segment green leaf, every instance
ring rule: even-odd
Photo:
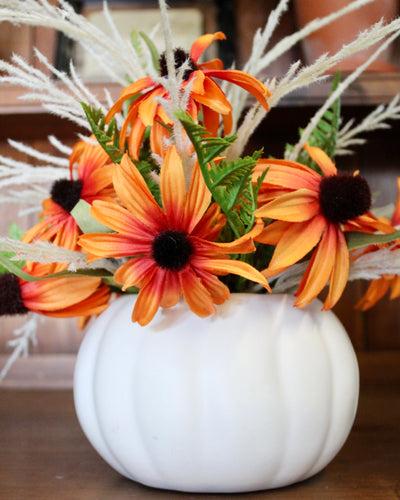
[[[110,120],[109,124],[105,124],[105,118],[100,109],[96,110],[94,107],[90,106],[85,103],[81,103],[93,133],[95,136],[98,142],[103,148],[114,163],[120,163],[123,153],[119,147],[119,132],[114,118]]]
[[[41,279],[36,277],[35,277],[23,271],[22,270],[16,263],[12,261],[7,257],[2,254],[4,253],[0,253],[0,265],[5,271],[1,273],[4,274],[4,272],[9,272],[14,274],[22,279],[26,281],[38,281]]]
[[[146,44],[150,52],[152,60],[153,67],[155,68],[158,73],[160,73],[160,62],[159,64],[160,55],[155,45],[151,39],[147,36],[145,32],[140,31],[139,33],[142,38]]]
[[[10,223],[9,228],[9,237],[19,241],[22,239],[24,232],[18,225],[14,223]],[[15,252],[7,251],[1,251],[0,256],[8,260],[15,255]],[[0,274],[3,274],[9,271],[8,267],[5,266],[0,263]],[[22,260],[14,263],[13,264],[19,268],[24,267],[26,262]]]
[[[112,232],[110,228],[101,224],[91,215],[90,211],[91,205],[81,198],[78,203],[74,207],[70,213],[73,217],[82,231],[85,233],[99,233]]]
[[[324,114],[312,132],[308,140],[308,143],[323,150],[330,158],[334,157],[336,149],[337,136],[340,124],[341,105],[339,97]],[[321,173],[321,171],[317,165],[309,156],[305,151],[301,151],[296,160],[297,161]],[[337,72],[333,79],[331,88],[333,93],[336,90],[340,82],[340,72]],[[293,150],[293,146],[287,143],[286,148],[285,156],[288,156]],[[303,129],[299,129],[299,135],[302,135]]]
[[[198,161],[204,180],[214,199],[221,208],[235,237],[239,237],[246,233],[252,226],[254,222],[254,202],[253,197],[252,174],[257,161],[261,154],[260,150],[250,156],[228,163],[222,160],[216,164],[213,160],[235,141],[235,137],[210,137],[204,127],[194,122],[192,118],[185,113],[178,113],[177,115],[189,137],[196,152]]]
[[[350,232],[346,233],[347,247],[351,250],[365,246],[370,245],[388,243],[392,242],[400,238],[400,230],[394,232],[386,234],[371,234],[359,232]]]

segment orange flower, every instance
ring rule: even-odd
[[[39,281],[25,281],[11,273],[0,274],[0,315],[8,315],[23,314],[31,311],[45,316],[62,317],[70,317],[81,316],[79,326],[82,327],[90,316],[99,314],[107,308],[110,297],[109,287],[101,284],[101,278],[79,276],[75,277],[60,277],[50,278]],[[29,269],[25,266],[22,270],[36,277],[43,277],[51,273],[51,266],[47,264],[32,263]]]
[[[123,291],[132,286],[141,288],[132,315],[132,320],[144,325],[150,322],[160,306],[166,308],[174,306],[182,294],[191,310],[203,318],[217,311],[214,304],[220,304],[229,298],[229,289],[215,276],[233,273],[268,287],[266,280],[260,273],[248,264],[237,260],[231,260],[227,254],[234,253],[248,253],[255,250],[252,238],[263,226],[259,220],[251,232],[230,243],[217,243],[216,241],[225,222],[216,203],[210,206],[211,195],[206,186],[199,167],[195,167],[187,193],[182,162],[174,146],[167,149],[160,175],[160,186],[163,210],[157,203],[139,172],[126,154],[121,163],[114,171],[113,179],[116,192],[125,207],[113,202],[95,201],[91,209],[92,216],[116,233],[96,233],[82,235],[79,241],[82,247],[92,255],[100,257],[130,258],[119,267],[114,276],[115,281],[123,286]]]
[[[356,305],[355,308],[365,311],[371,308],[390,290],[390,294],[389,296],[390,300],[400,297],[400,275],[391,275],[387,274],[378,279],[372,279],[364,295]],[[400,178],[397,179],[398,191],[398,199],[392,216],[391,223],[394,226],[399,226],[400,222]],[[375,251],[384,246],[393,250],[398,250],[400,247],[400,241],[390,245],[375,245],[368,248],[362,255]]]
[[[114,198],[114,192],[112,186],[112,171],[113,167],[107,154],[100,145],[93,145],[81,140],[75,146],[70,157],[70,179],[61,179],[55,182],[51,189],[51,197],[43,201],[43,211],[40,215],[43,219],[24,234],[22,241],[28,243],[38,240],[51,242],[66,249],[75,250],[79,249],[77,241],[81,231],[70,212],[81,198],[91,204],[96,199],[108,200]],[[66,266],[62,265],[53,268],[53,272],[60,270]],[[77,179],[74,179],[74,170],[77,166]]]
[[[323,307],[324,310],[332,308],[339,299],[347,282],[349,267],[349,254],[344,233],[345,229],[371,233],[376,231],[393,232],[391,225],[374,217],[369,211],[371,200],[370,189],[365,179],[358,175],[340,174],[331,160],[321,149],[307,145],[305,149],[321,169],[322,175],[303,164],[282,160],[261,160],[256,168],[255,177],[268,168],[260,194],[261,207],[257,209],[256,216],[276,219],[255,238],[259,242],[276,246],[268,268],[262,273],[268,278],[276,275],[302,259],[314,249],[310,262],[296,293],[297,299],[295,303],[296,307],[304,307],[314,299],[329,281],[329,291]]]
[[[177,73],[187,60],[187,68],[184,72],[181,88],[185,89],[188,84],[192,85],[186,111],[190,114],[195,121],[200,120],[208,131],[213,135],[217,134],[219,126],[219,115],[222,115],[225,133],[230,133],[232,126],[232,108],[220,87],[215,83],[214,78],[226,80],[243,88],[250,93],[268,110],[266,97],[270,95],[266,87],[254,77],[244,72],[237,70],[224,70],[222,62],[219,58],[199,64],[198,59],[213,41],[225,39],[225,35],[221,31],[213,34],[206,34],[198,38],[193,44],[189,54],[182,49],[175,49],[174,54]],[[108,120],[121,110],[124,103],[130,98],[137,97],[135,101],[131,104],[120,136],[120,146],[122,150],[126,138],[128,126],[131,125],[131,131],[128,141],[129,153],[133,159],[138,159],[140,147],[146,127],[151,126],[150,142],[152,151],[162,156],[165,152],[164,138],[169,135],[167,129],[158,122],[171,126],[172,122],[156,98],[169,99],[169,93],[162,85],[158,84],[149,76],[138,80],[124,89],[119,98],[110,110],[106,118]],[[165,54],[160,57],[161,76],[168,76]]]

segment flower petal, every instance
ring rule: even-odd
[[[259,217],[267,217],[273,219],[277,219],[290,222],[300,222],[309,220],[320,213],[320,204],[317,193],[308,189],[303,188],[284,195],[282,195],[256,210],[255,215]]]
[[[109,111],[106,116],[106,122],[108,122],[116,113],[120,112],[122,108],[125,101],[130,98],[140,93],[144,90],[148,89],[156,85],[151,77],[144,77],[131,84],[124,88],[120,95],[118,99],[114,104]]]
[[[191,96],[194,100],[201,104],[205,105],[216,112],[222,114],[227,114],[231,112],[232,108],[224,93],[218,85],[210,78],[206,77],[204,80],[204,93],[200,94],[193,91],[192,88]]]
[[[202,283],[199,277],[198,277],[190,266],[187,266],[179,272],[179,276],[182,293],[191,311],[201,317],[206,317],[212,314],[216,314],[216,309],[214,305],[210,294]]]
[[[200,57],[203,53],[213,41],[218,40],[225,40],[226,36],[221,32],[216,32],[212,34],[205,34],[199,37],[192,45],[190,52],[190,56],[192,60],[196,63]]]
[[[189,234],[195,229],[200,222],[205,222],[209,223],[208,217],[203,221],[202,217],[209,206],[211,201],[211,194],[206,185],[202,174],[199,165],[196,163],[193,169],[191,179],[186,198],[182,222],[182,229],[186,230]]]
[[[115,189],[122,202],[131,213],[149,227],[156,231],[158,231],[165,227],[166,220],[165,215],[155,200],[145,181],[135,165],[132,162],[127,155],[124,155],[120,165],[113,171],[113,180]]]
[[[325,176],[330,176],[337,175],[337,170],[334,164],[327,154],[321,149],[317,147],[311,147],[308,143],[303,147],[308,153],[312,159],[316,162],[323,172],[324,172]]]
[[[329,291],[324,303],[323,310],[329,310],[338,302],[346,286],[349,273],[349,263],[350,265],[349,252],[345,237],[339,226],[336,226],[336,237],[337,241],[336,243],[335,258],[330,279]]]
[[[257,270],[249,264],[242,261],[230,259],[214,259],[197,257],[195,261],[195,265],[200,267],[204,270],[208,271],[214,274],[221,275],[233,273],[244,278],[260,284],[265,287],[269,291],[271,291],[270,287],[264,276]]]
[[[128,210],[116,203],[110,202],[106,202],[99,200],[95,200],[91,208],[90,212],[93,217],[102,224],[117,232],[134,237],[132,238],[144,240],[151,242],[154,238],[155,232],[145,225],[138,219],[133,216]]]
[[[160,172],[160,187],[164,211],[171,227],[176,229],[181,227],[181,222],[184,209],[186,194],[186,188],[185,179],[182,162],[175,146],[173,146],[168,148]]]
[[[327,224],[323,216],[317,216],[309,221],[302,222],[291,225],[283,234],[276,247],[272,258],[268,268],[271,271],[281,268],[287,267],[298,261],[302,258],[317,245]]]
[[[269,109],[267,99],[270,95],[270,93],[266,86],[253,76],[245,72],[238,70],[204,70],[205,75],[209,77],[223,79],[241,87],[254,96],[264,108],[267,112]]]
[[[140,238],[129,235],[110,233],[89,233],[81,236],[78,241],[80,246],[88,252],[87,261],[90,262],[100,257],[111,258],[131,257],[137,255],[145,255],[151,253],[151,244],[147,241]]]
[[[166,270],[157,269],[144,287],[140,289],[132,314],[132,321],[137,322],[142,326],[147,325],[154,317],[160,306],[164,291]]]
[[[115,273],[114,276],[115,281],[122,286],[123,291],[132,286],[142,288],[151,278],[156,270],[157,267],[154,261],[151,257],[139,257],[131,259],[120,266]]]
[[[326,229],[317,248],[313,254],[308,267],[301,281],[298,289],[295,295],[297,298],[294,305],[300,308],[304,307],[317,297],[328,281],[331,275],[335,261],[335,256],[337,248],[337,233],[334,225],[329,225]]]

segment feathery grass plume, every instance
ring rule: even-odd
[[[123,40],[116,29],[108,10],[107,3],[103,2],[103,11],[113,36],[108,35],[91,23],[83,16],[75,12],[72,6],[66,0],[58,0],[58,5],[52,5],[46,0],[0,0],[0,21],[8,21],[17,25],[23,24],[34,26],[42,26],[58,30],[77,43],[94,58],[111,81],[126,85],[126,76],[132,80],[144,77],[145,73],[134,49],[128,40]]]
[[[162,20],[162,28],[164,37],[165,49],[165,54],[168,78],[162,78],[156,79],[168,92],[171,99],[167,103],[164,99],[162,103],[166,112],[173,122],[173,138],[178,152],[184,164],[185,176],[188,185],[191,174],[193,163],[190,159],[190,144],[186,136],[183,132],[182,126],[176,114],[186,109],[186,105],[190,94],[191,84],[188,85],[183,93],[181,87],[183,79],[188,62],[185,63],[177,74],[175,67],[174,46],[169,17],[165,0],[159,0],[159,4]]]
[[[301,150],[308,140],[312,132],[326,111],[341,94],[348,88],[351,83],[355,81],[358,77],[380,54],[383,51],[400,35],[400,19],[398,19],[399,30],[395,33],[379,46],[377,50],[362,64],[341,82],[338,87],[326,100],[322,107],[313,116],[304,130],[298,142],[294,147],[288,159],[294,162]]]
[[[392,127],[387,122],[387,121],[400,119],[400,94],[397,94],[386,106],[382,104],[377,107],[362,120],[358,125],[354,125],[354,121],[353,119],[347,122],[338,132],[335,155],[341,155],[354,154],[350,147],[361,145],[366,143],[366,139],[358,137],[361,134],[380,129],[388,129]]]
[[[14,149],[27,155],[31,158],[42,163],[35,166],[30,163],[16,160],[11,157],[7,157],[0,155],[0,191],[11,186],[20,187],[24,186],[28,189],[11,189],[0,195],[0,203],[16,203],[27,206],[31,206],[31,208],[20,211],[18,215],[22,216],[32,212],[40,211],[43,199],[49,197],[50,182],[69,177],[69,162],[68,158],[72,150],[53,136],[48,136],[49,143],[59,151],[64,156],[57,156],[39,151],[33,147],[20,142],[8,139],[8,142]]]
[[[304,67],[300,67],[300,61],[295,62],[289,69],[286,75],[278,81],[274,81],[272,85],[266,81],[272,95],[268,100],[270,108],[275,107],[285,95],[301,88],[328,78],[327,71],[342,60],[351,55],[367,48],[385,39],[368,61],[346,78],[346,86],[342,84],[335,95],[336,99],[354,79],[358,77],[379,54],[383,50],[400,34],[400,17],[385,25],[380,21],[367,30],[363,32],[352,42],[343,46],[338,52],[331,56],[323,55],[312,64]],[[242,152],[250,137],[266,115],[265,110],[257,103],[248,110],[237,133],[238,139],[227,152],[228,159],[237,158]],[[311,131],[311,125],[307,132]]]
[[[70,120],[89,131],[90,129],[79,101],[85,101],[98,108],[103,108],[106,113],[101,102],[97,98],[82,82],[77,75],[71,63],[71,77],[58,70],[49,62],[45,56],[35,49],[35,55],[38,59],[57,79],[52,78],[44,73],[39,69],[29,64],[21,57],[14,54],[11,63],[0,60],[0,71],[5,72],[0,77],[0,84],[5,83],[17,85],[32,91],[24,94],[19,98],[25,100],[39,101],[43,108],[59,116]],[[61,82],[64,86],[59,86]]]
[[[20,356],[28,357],[30,344],[37,346],[37,324],[39,320],[43,321],[43,318],[34,313],[29,313],[25,322],[21,327],[14,330],[13,334],[15,338],[8,341],[6,346],[12,347],[13,350],[2,369],[0,373],[0,383],[6,376],[12,366]]]
[[[268,18],[267,23],[263,31],[257,30],[254,36],[253,41],[251,54],[243,69],[257,77],[261,78],[270,64],[292,48],[297,43],[319,29],[327,25],[345,15],[375,0],[355,0],[344,7],[322,18],[318,18],[314,19],[303,28],[277,42],[269,51],[265,52],[272,34],[279,23],[281,17],[287,9],[288,0],[280,0],[278,5],[270,14]],[[231,86],[227,93],[228,98],[232,104],[234,109],[234,123],[236,123],[243,111],[246,101],[246,96],[240,93],[235,87]],[[271,91],[271,82],[267,82]]]
[[[27,260],[40,263],[56,263],[60,262],[69,264],[68,270],[74,272],[82,268],[91,269],[102,269],[109,272],[114,272],[118,265],[109,260],[101,259],[88,264],[86,254],[79,251],[71,250],[58,246],[52,243],[39,241],[35,243],[24,243],[17,239],[6,237],[0,237],[0,252],[10,252],[16,254],[9,260],[14,261],[23,261]]]

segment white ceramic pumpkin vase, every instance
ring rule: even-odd
[[[218,315],[205,319],[198,318],[182,303],[171,309],[160,311],[146,328],[130,323],[134,296],[121,296],[93,323],[82,343],[76,363],[74,386],[76,411],[84,432],[98,453],[122,475],[146,485],[159,488],[191,492],[242,492],[281,487],[306,479],[323,469],[342,447],[352,427],[358,400],[359,381],[357,360],[350,341],[342,325],[332,312],[322,312],[318,300],[302,311],[293,307],[293,297],[286,295],[233,294],[230,301],[219,307]]]

